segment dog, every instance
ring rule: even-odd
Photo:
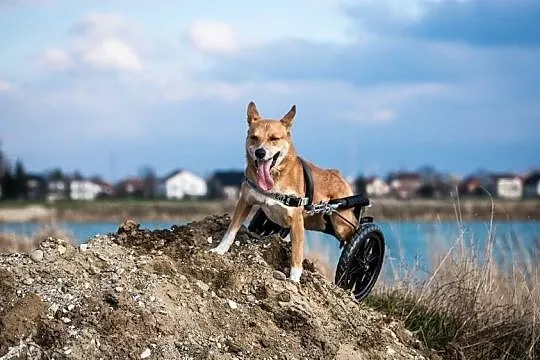
[[[327,225],[322,214],[310,215],[301,207],[292,207],[264,194],[269,192],[286,194],[304,197],[304,179],[302,162],[295,149],[292,138],[291,130],[296,113],[296,104],[279,120],[265,119],[260,115],[254,102],[252,100],[247,107],[247,118],[248,128],[246,142],[246,167],[245,172],[246,180],[251,180],[251,184],[256,184],[256,189],[246,181],[241,184],[240,195],[227,230],[219,244],[210,251],[222,255],[226,253],[234,241],[236,234],[254,206],[259,206],[270,220],[284,228],[290,229],[291,257],[289,280],[299,284],[303,268],[305,230],[323,231]],[[354,195],[351,187],[338,170],[320,168],[310,162],[304,161],[312,172],[313,186],[313,203]],[[357,220],[352,209],[340,210],[342,218],[333,213],[330,217],[330,221],[337,238],[346,244],[355,230],[349,224],[357,224]]]

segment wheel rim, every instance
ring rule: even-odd
[[[365,241],[354,254],[353,260],[347,271],[346,280],[346,287],[352,290],[354,296],[359,301],[367,295],[375,283],[379,273],[382,263],[382,243],[380,238],[374,234],[370,234],[365,240]]]

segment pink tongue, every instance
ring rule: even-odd
[[[272,160],[263,161],[265,160],[258,160],[257,177],[257,182],[259,187],[265,191],[269,191],[274,187],[274,182],[270,173],[270,169]]]

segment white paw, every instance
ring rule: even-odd
[[[219,255],[223,255],[229,250],[222,246],[218,246],[210,250],[210,252],[215,253]]]
[[[300,279],[302,272],[303,269],[301,267],[297,268],[293,267],[290,271],[290,275],[289,279],[293,282],[298,283],[300,283]]]

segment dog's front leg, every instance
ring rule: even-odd
[[[298,283],[300,282],[300,278],[303,270],[302,266],[304,257],[304,238],[305,234],[304,229],[304,219],[302,213],[303,212],[299,212],[293,216],[291,224],[291,230],[290,234],[292,250],[291,260],[290,279],[292,281]]]
[[[241,193],[233,214],[231,221],[225,234],[218,246],[209,251],[222,255],[225,254],[233,243],[236,235],[242,224],[249,214],[252,207],[252,204],[247,201],[247,196],[246,192],[245,187],[242,187]]]

